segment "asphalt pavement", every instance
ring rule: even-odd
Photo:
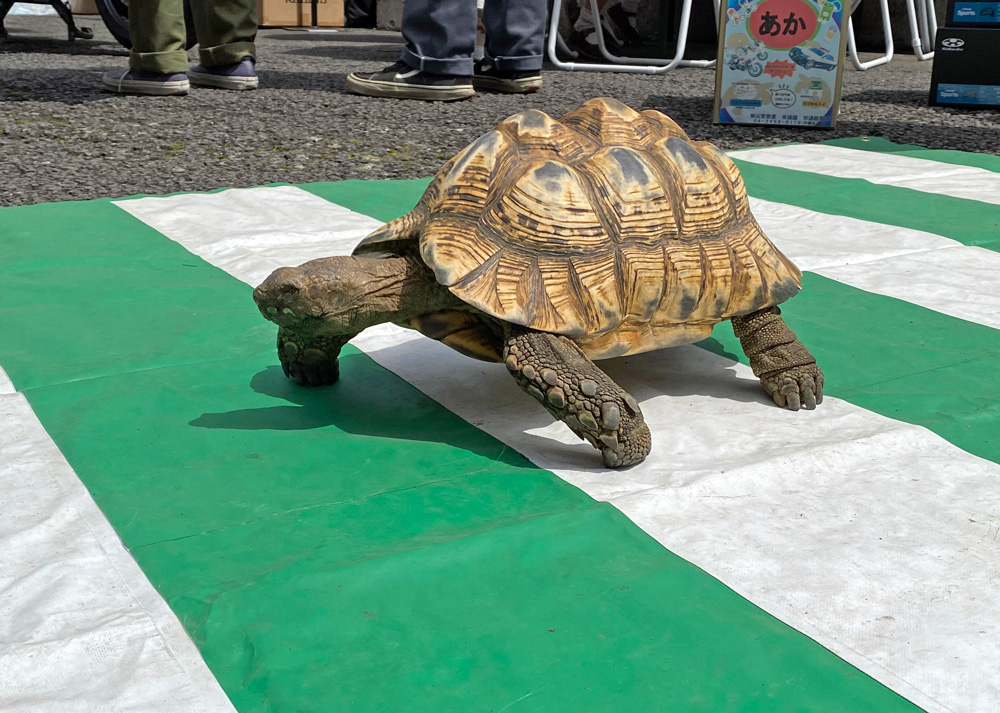
[[[714,70],[683,68],[659,76],[545,70],[543,90],[531,95],[478,94],[465,102],[446,103],[367,98],[346,93],[345,75],[356,70],[375,70],[398,59],[402,39],[397,33],[369,30],[311,31],[266,29],[258,35],[260,89],[248,93],[196,88],[184,97],[115,96],[101,89],[101,75],[108,69],[127,66],[127,51],[115,42],[96,16],[78,23],[95,29],[95,39],[69,42],[59,18],[14,16],[5,21],[11,37],[0,41],[0,205],[8,205],[249,186],[278,182],[297,183],[351,179],[411,178],[429,176],[449,157],[508,115],[532,106],[557,116],[593,96],[612,96],[636,108],[656,108],[670,115],[695,139],[709,140],[726,149],[796,141],[813,142],[839,137],[880,136],[896,142],[935,148],[1000,153],[1000,112],[928,107],[931,62],[919,62],[911,55],[898,55],[889,65],[863,72],[845,68],[840,119],[832,130],[712,125]]]

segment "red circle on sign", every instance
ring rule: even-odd
[[[812,4],[803,0],[764,0],[748,18],[747,27],[749,34],[770,49],[787,50],[813,38],[818,28],[818,15]]]

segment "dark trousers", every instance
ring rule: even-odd
[[[182,0],[138,0],[129,3],[129,28],[133,46],[130,55],[130,67],[137,70],[161,73],[187,72],[186,33]],[[256,0],[192,0],[191,7],[199,43],[199,60],[205,67],[236,63],[246,56],[255,57],[254,39],[257,31]]]
[[[475,49],[477,13],[475,0],[406,0],[402,20],[402,33],[406,44],[402,59],[413,68],[437,74],[471,75],[473,71],[473,54]],[[486,37],[485,56],[501,71],[532,71],[541,69],[547,12],[547,0],[484,0],[483,21]]]

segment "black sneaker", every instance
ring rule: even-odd
[[[351,73],[347,77],[347,87],[352,92],[368,96],[425,100],[453,101],[469,98],[475,94],[471,77],[452,75],[434,74],[411,68],[406,62],[399,61],[392,65],[372,74]]]
[[[529,93],[537,91],[543,85],[540,70],[517,71],[503,71],[494,66],[488,59],[476,61],[472,82],[473,88],[490,90],[507,93]]]

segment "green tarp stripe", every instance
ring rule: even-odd
[[[876,137],[853,138],[835,139],[820,143],[845,148],[883,153],[890,153],[913,158],[937,161],[941,163],[979,168],[993,172],[1000,172],[1000,156],[982,153],[976,153],[948,150],[936,150],[914,145],[898,144]]]
[[[781,307],[788,322],[816,356],[827,375],[827,393],[889,417],[927,427],[966,451],[1000,463],[1000,439],[990,435],[989,423],[998,425],[991,433],[1000,433],[1000,380],[993,374],[1000,355],[1000,331],[959,319],[900,300],[874,294],[807,272],[802,292]],[[404,212],[418,200],[427,182],[411,181],[382,187],[379,193],[391,193],[398,202],[395,211],[370,203],[371,197],[363,182],[321,183],[300,186],[319,196],[360,213],[371,215],[370,210],[379,210],[378,219],[389,220]],[[748,363],[728,323],[716,327],[713,339],[701,345]],[[843,201],[853,217],[864,218],[870,206],[859,197]],[[925,373],[934,372],[934,378],[953,384],[946,394],[924,388]],[[752,195],[760,195],[760,176],[746,179]]]
[[[734,159],[745,179],[749,194],[757,198],[793,205],[823,213],[849,216],[857,219],[920,230],[951,238],[963,244],[1000,251],[1000,207],[976,201],[926,193],[906,188],[875,184],[859,179],[843,179],[742,161],[734,154]]]
[[[0,267],[0,334],[0,361],[153,582],[192,634],[210,667],[240,711],[495,711],[531,693],[531,709],[712,711],[909,711],[915,707],[656,544],[614,508],[601,505],[457,418],[353,349],[344,356],[344,381],[330,389],[302,390],[286,381],[273,361],[273,329],[255,314],[249,289],[103,201],[4,211],[2,246],[11,259]]]

